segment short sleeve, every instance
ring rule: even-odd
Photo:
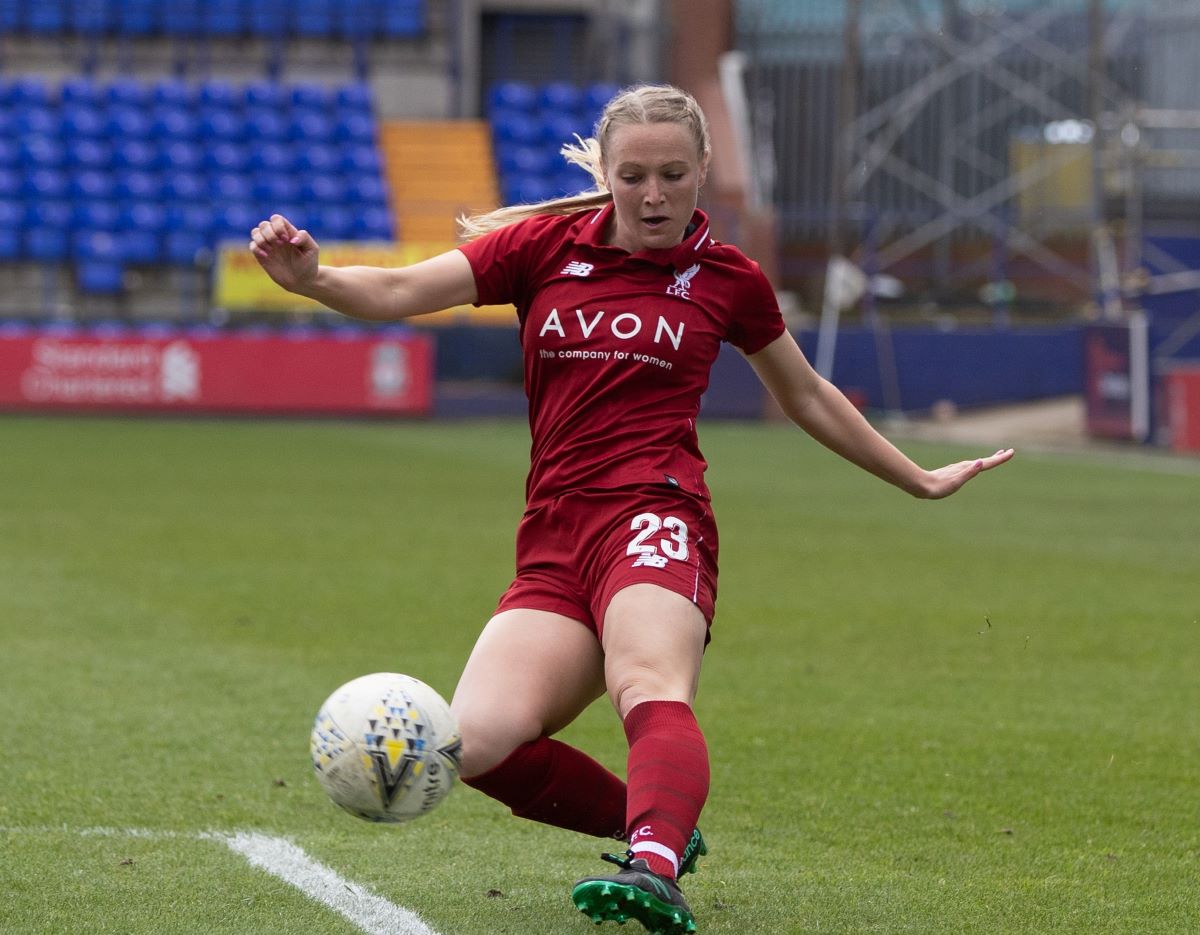
[[[727,341],[749,355],[761,350],[785,332],[786,328],[774,290],[757,263],[751,263],[745,275],[745,287],[738,290],[734,311],[726,337]]]
[[[473,270],[478,296],[476,305],[516,304],[519,308],[525,306],[530,287],[529,276],[538,254],[544,250],[540,235],[559,218],[551,216],[539,215],[506,225],[459,246],[459,250],[466,256]]]

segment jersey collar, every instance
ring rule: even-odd
[[[610,203],[600,209],[585,213],[573,226],[573,239],[576,244],[618,252],[631,258],[683,270],[698,262],[712,242],[708,217],[702,210],[696,209],[689,224],[688,233],[680,244],[669,248],[641,250],[631,254],[604,242],[605,233],[612,220],[614,205]]]

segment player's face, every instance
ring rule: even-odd
[[[679,244],[696,207],[699,189],[705,178],[707,161],[702,159],[693,136],[684,124],[668,123],[624,124],[613,129],[609,137],[604,172],[614,199],[615,216],[608,242],[631,252],[646,249],[672,247]]]

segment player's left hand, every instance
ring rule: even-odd
[[[1014,456],[1014,449],[1000,449],[993,455],[983,458],[958,462],[927,472],[926,481],[920,496],[926,499],[939,499],[947,497],[954,493],[970,480],[981,473],[1004,464]]]

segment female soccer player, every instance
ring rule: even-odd
[[[784,326],[772,289],[759,268],[736,248],[716,241],[697,202],[710,160],[706,118],[690,95],[668,86],[642,86],[619,93],[607,106],[591,139],[563,147],[564,156],[592,172],[598,190],[541,204],[511,207],[462,221],[468,242],[437,257],[401,269],[321,266],[314,237],[277,214],[253,229],[249,248],[275,283],[354,318],[385,322],[467,303],[516,305],[519,318],[532,439],[526,510],[518,528],[516,575],[468,659],[452,703],[463,736],[463,780],[532,820],[629,843],[625,858],[604,855],[619,871],[578,881],[572,899],[594,921],[636,919],[652,932],[693,933],[696,924],[676,882],[706,848],[695,827],[710,788],[708,750],[692,709],[716,597],[718,541],[695,428],[702,395],[722,340],[737,346],[790,419],[834,452],[918,498],[945,498],[978,474],[1008,461],[1012,450],[925,471],[878,434],[838,390],[815,373]],[[626,782],[554,736],[605,691],[622,721],[629,745]]]

